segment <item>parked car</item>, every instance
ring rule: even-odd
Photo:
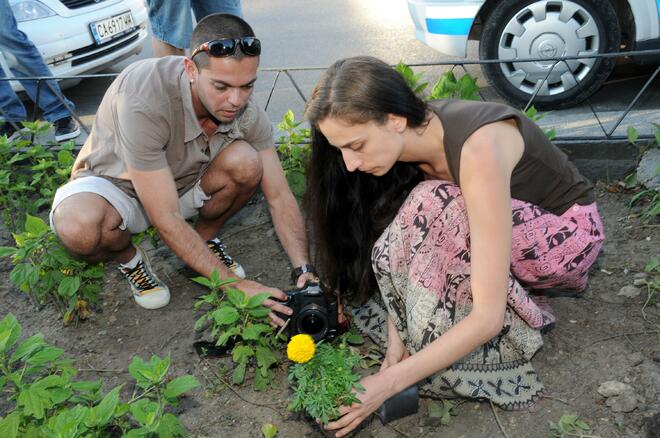
[[[609,76],[617,62],[615,58],[586,58],[561,62],[552,68],[554,63],[550,58],[599,54],[628,50],[660,49],[660,0],[408,0],[409,10],[416,28],[417,38],[434,49],[455,57],[465,57],[468,39],[480,40],[479,55],[480,60],[496,59],[511,60],[503,63],[482,64],[482,69],[489,83],[504,97],[517,106],[524,106],[536,90],[535,107],[543,109],[568,107],[577,104],[595,92]],[[660,58],[647,56],[636,61],[657,63]],[[533,62],[520,62],[519,59],[541,59]]]
[[[147,12],[144,0],[9,0],[20,29],[28,36],[39,50],[54,76],[70,76],[100,71],[140,52],[144,41],[147,36]],[[10,67],[16,60],[4,53],[4,60]],[[22,90],[18,82],[11,82],[15,90]],[[73,85],[79,81],[66,81],[62,86]]]

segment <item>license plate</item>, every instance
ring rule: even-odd
[[[97,44],[101,44],[127,32],[135,27],[132,15],[130,11],[128,11],[118,15],[102,20],[90,24],[92,34]]]

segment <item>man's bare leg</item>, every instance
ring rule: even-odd
[[[234,142],[216,156],[204,174],[201,180],[202,191],[212,198],[206,201],[200,211],[195,228],[198,233],[204,240],[208,240],[216,236],[220,229],[230,217],[243,207],[255,192],[261,180],[263,168],[258,152],[246,142],[238,140]]]
[[[155,57],[161,57],[173,55],[178,56],[185,56],[185,52],[184,50],[171,45],[155,37],[152,37],[152,46]]]
[[[53,214],[53,221],[56,234],[67,250],[74,256],[90,263],[110,261],[116,261],[120,263],[128,262],[135,254],[135,248],[131,243],[131,234],[126,230],[119,229],[122,219],[116,209],[105,199],[99,195],[92,193],[78,193],[67,198],[59,204]]]

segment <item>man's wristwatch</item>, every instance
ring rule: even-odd
[[[307,273],[312,273],[316,275],[317,275],[315,268],[310,264],[304,264],[295,268],[291,271],[291,280],[293,284],[296,284],[298,279],[302,274]]]

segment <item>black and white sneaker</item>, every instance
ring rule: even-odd
[[[237,276],[242,279],[244,279],[246,275],[244,270],[242,266],[237,262],[229,255],[225,246],[219,238],[214,238],[206,242],[210,250]]]
[[[70,116],[56,121],[53,124],[55,128],[55,140],[58,142],[69,140],[75,138],[79,136],[81,132],[78,123]]]
[[[134,268],[129,268],[120,264],[118,268],[128,281],[132,291],[134,299],[138,305],[146,309],[157,309],[166,306],[170,300],[170,291],[166,284],[161,281],[155,274],[152,269],[147,256],[140,247],[136,247],[136,250],[140,256],[140,260]]]

